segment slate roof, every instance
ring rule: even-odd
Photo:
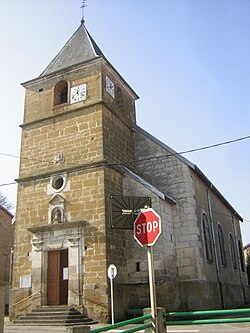
[[[71,68],[71,67],[83,64],[86,62],[100,58],[104,59],[106,63],[110,66],[127,87],[134,96],[135,99],[138,99],[139,97],[117,70],[113,66],[104,55],[88,31],[84,24],[83,19],[79,27],[72,36],[63,47],[46,68],[39,77],[22,83],[22,84],[26,89],[30,85],[43,79],[48,76],[56,74],[61,71]]]
[[[42,77],[47,75],[69,67],[75,65],[97,58],[104,55],[87,30],[85,26],[82,21],[80,26],[64,46],[61,50],[50,63],[40,76]]]
[[[191,168],[196,174],[210,189],[228,208],[240,221],[243,221],[243,219],[237,212],[233,207],[227,200],[213,184],[206,176],[198,167],[198,166],[194,164],[171,148],[149,133],[148,132],[137,125],[135,125],[135,129],[163,148],[169,154],[174,156],[183,162]]]
[[[7,209],[2,205],[0,203],[0,209],[4,211],[12,218],[15,216]]]
[[[125,166],[124,165],[120,165],[121,168],[125,173],[126,174],[138,182],[149,190],[153,193],[157,195],[160,199],[170,202],[172,204],[176,204],[177,202],[171,197],[159,190],[154,186],[148,182],[146,181],[141,177]]]

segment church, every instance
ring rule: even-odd
[[[25,103],[22,130],[20,167],[19,171],[12,286],[11,293],[11,318],[28,313],[34,309],[55,306],[64,306],[75,309],[100,322],[110,322],[110,281],[106,271],[111,263],[117,267],[117,275],[114,280],[114,300],[116,320],[125,319],[129,309],[142,309],[150,305],[146,248],[139,245],[133,237],[133,222],[141,208],[151,207],[160,215],[162,223],[162,232],[154,247],[154,259],[157,305],[164,307],[167,311],[235,308],[250,301],[244,260],[240,227],[242,218],[225,198],[198,167],[137,125],[135,103],[139,96],[106,58],[86,28],[83,19],[79,27],[39,77],[22,84],[25,89]]]

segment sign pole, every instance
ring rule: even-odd
[[[159,329],[158,328],[157,307],[156,302],[156,292],[154,271],[153,254],[153,246],[161,234],[161,219],[159,215],[151,208],[147,209],[143,209],[137,218],[134,223],[134,237],[137,242],[143,247],[147,247],[147,248],[149,279],[150,296],[151,310],[153,329],[155,333],[158,333]]]
[[[156,301],[156,297],[155,278],[154,273],[153,254],[153,247],[148,245],[147,250],[148,261],[149,277],[150,297],[151,308],[151,312],[154,332],[157,333],[158,333],[157,314]]]
[[[114,307],[113,290],[113,279],[116,277],[117,273],[117,269],[115,265],[114,264],[110,264],[108,268],[108,276],[110,280],[110,288],[111,296],[110,294],[111,302],[111,316],[112,326],[114,323]]]
[[[114,323],[114,308],[113,293],[113,279],[110,279],[111,295],[111,314],[112,326]]]

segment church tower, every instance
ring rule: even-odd
[[[109,223],[109,196],[113,194],[122,194],[122,172],[117,165],[124,160],[133,168],[134,152],[135,101],[138,96],[105,57],[87,30],[82,19],[81,25],[40,76],[23,84],[26,92],[22,133],[20,166],[18,184],[15,247],[14,254],[12,295],[12,314],[28,313],[32,308],[50,305],[63,305],[74,306],[96,319],[106,321],[109,316],[109,285],[106,268],[112,263],[118,265],[119,275],[116,282],[126,283],[126,232],[111,229]]]

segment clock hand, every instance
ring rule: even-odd
[[[79,94],[79,91],[77,91],[73,96],[74,99],[75,95]]]

